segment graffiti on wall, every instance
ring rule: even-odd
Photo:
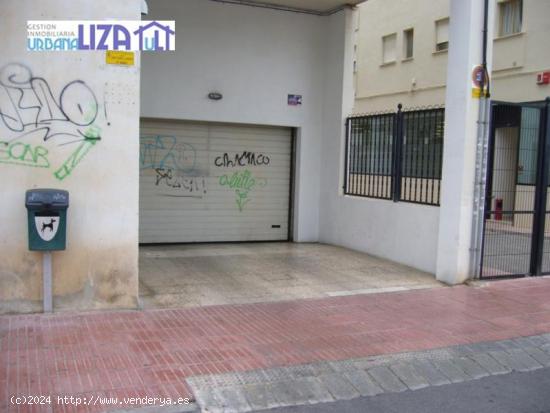
[[[20,63],[11,63],[0,68],[0,153],[0,163],[45,168],[52,166],[49,157],[51,151],[68,151],[69,155],[60,165],[53,165],[54,169],[53,175],[60,180],[67,178],[89,151],[101,138],[101,128],[98,123],[100,107],[95,93],[85,81],[78,79],[68,81],[60,87],[59,94],[55,95],[49,82],[44,78],[35,76],[29,67]]]
[[[219,167],[252,166],[266,166],[270,164],[270,158],[266,155],[261,153],[257,154],[254,152],[244,151],[241,153],[237,153],[231,156],[227,153],[224,154],[215,158],[214,162],[215,166]]]
[[[177,170],[161,168],[155,168],[156,175],[155,186],[165,186],[163,187],[174,189],[182,194],[177,195],[175,194],[171,196],[202,198],[207,192],[206,187],[206,181],[204,177],[200,177],[188,176]]]
[[[235,199],[238,210],[242,212],[245,206],[251,199],[250,194],[257,188],[265,187],[267,184],[267,179],[255,177],[251,171],[247,169],[237,171],[230,175],[226,174],[219,177],[219,184],[235,191],[236,199]]]
[[[175,136],[142,136],[140,140],[140,168],[143,169],[167,168],[184,172],[191,173],[195,170],[196,162],[196,152],[193,145],[183,142],[178,142]]]
[[[168,193],[163,193],[160,195],[181,197],[202,198],[207,192],[205,176],[198,171],[197,158],[197,154],[193,145],[179,140],[174,136],[154,135],[145,135],[140,137],[140,169],[153,171],[155,176],[155,186],[168,190]]]

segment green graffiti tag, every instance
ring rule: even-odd
[[[93,123],[85,130],[83,134],[85,138],[83,142],[77,147],[54,173],[54,175],[58,180],[62,180],[69,176],[71,173],[96,143],[100,140],[101,128]],[[98,105],[90,105],[87,111],[84,119],[87,121],[93,120],[98,110]]]
[[[38,145],[33,147],[31,144],[20,142],[12,142],[0,141],[0,163],[6,163],[43,168],[48,168],[50,164],[47,157],[48,151],[45,147]]]
[[[234,190],[236,195],[236,204],[240,212],[242,212],[246,204],[251,200],[249,196],[251,191],[258,187],[265,187],[268,181],[264,178],[255,178],[251,172],[247,169],[246,170],[234,172],[231,176],[225,175],[220,176],[219,183],[222,186],[226,186]]]
[[[82,160],[89,151],[96,143],[98,139],[87,139],[78,146],[78,147],[54,173],[54,175],[58,180],[62,180],[71,174],[71,173]]]

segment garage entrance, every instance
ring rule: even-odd
[[[177,121],[142,120],[140,144],[140,243],[176,243],[290,240],[290,215],[292,152],[292,132],[290,128],[183,122]]]
[[[141,305],[145,308],[162,308],[289,300],[431,287],[440,285],[432,275],[362,253],[328,245],[285,242],[291,239],[291,210],[294,143],[292,129],[288,128],[157,120],[143,120],[141,124],[140,151],[140,253],[139,271]]]

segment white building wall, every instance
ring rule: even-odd
[[[28,251],[27,232],[27,213],[24,204],[26,190],[39,187],[66,189],[71,194],[68,214],[67,250],[53,253],[54,308],[67,307],[85,309],[115,307],[133,307],[137,305],[138,283],[137,267],[138,255],[138,140],[139,102],[139,55],[134,67],[119,67],[105,64],[105,51],[65,52],[26,52],[26,20],[113,19],[140,20],[140,0],[98,0],[91,2],[84,0],[3,0],[0,7],[0,38],[3,42],[0,57],[0,110],[5,116],[0,119],[0,167],[1,184],[0,219],[0,312],[41,310],[42,268],[42,253]],[[61,132],[97,134],[102,138],[93,144],[82,142],[79,136],[56,135],[44,141],[44,130],[32,123],[37,116],[43,121],[58,118],[60,107],[74,115],[79,104],[85,117],[87,110],[95,119],[91,125],[80,127],[71,121],[53,121],[49,126],[51,135]],[[69,91],[60,103],[60,94],[64,87]],[[44,97],[48,87],[53,95],[46,101]],[[29,123],[22,131],[20,122]],[[67,87],[72,81],[83,81],[79,83]]]
[[[328,18],[318,16],[200,0],[177,2],[166,0],[149,1],[149,19],[175,19],[177,35],[176,51],[172,53],[143,55],[142,78],[142,117],[297,127],[296,183],[294,206],[294,241],[317,241],[319,221],[319,178],[321,141],[323,132],[323,97],[324,73],[334,69],[325,62]],[[299,106],[287,106],[287,94],[303,94],[303,104]],[[206,97],[212,90],[223,94],[222,101],[211,101]]]
[[[296,167],[294,207],[294,240],[327,242],[375,254],[435,273],[438,208],[347,197],[341,195],[341,171],[343,164],[344,119],[351,112],[353,103],[353,80],[352,9],[324,17],[197,0],[175,3],[165,0],[150,2],[148,19],[175,18],[177,22],[177,45],[175,54],[143,55],[142,78],[142,117],[288,126],[297,128]],[[303,95],[303,105],[298,107],[288,106],[286,100],[289,93]],[[210,91],[222,92],[224,98],[214,103],[206,98]]]
[[[342,196],[344,145],[345,135],[344,131],[345,119],[351,112],[353,104],[353,33],[352,16],[349,10],[346,15],[338,15],[330,18],[329,41],[326,46],[328,53],[327,64],[334,69],[326,72],[325,88],[324,129],[321,176],[320,217],[320,241],[343,246],[366,252],[402,263],[435,274],[439,212],[439,208],[401,202],[396,204],[391,201],[347,196]]]

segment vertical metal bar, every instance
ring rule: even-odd
[[[430,146],[429,148],[431,161],[430,163],[430,167],[428,171],[428,175],[431,188],[430,189],[430,204],[435,204],[434,198],[434,194],[435,182],[437,178],[436,165],[436,161],[435,152],[437,148],[437,118],[440,111],[436,109],[433,114],[433,117],[430,118]]]
[[[351,120],[352,119],[348,118],[346,119],[345,128],[346,128],[345,133],[345,148],[344,171],[344,177],[343,190],[344,194],[348,194],[349,174],[349,169],[348,171],[349,165],[348,160],[349,150],[350,128]]]
[[[443,154],[443,150],[445,143],[444,128],[443,124],[444,125],[446,113],[446,109],[445,109],[441,112],[442,116],[442,131],[443,135],[442,140],[442,144],[439,150],[438,157],[439,155],[439,165],[437,185],[437,205],[440,205],[441,201],[441,188],[442,172]]]
[[[374,195],[373,191],[374,183],[376,179],[374,175],[374,169],[372,166],[374,163],[374,148],[373,141],[374,143],[374,138],[378,132],[378,128],[380,128],[380,116],[371,116],[371,125],[368,143],[367,147],[369,152],[368,163],[368,174],[367,191],[370,197]]]
[[[425,155],[427,144],[429,144],[429,125],[427,121],[427,116],[430,111],[423,111],[423,135],[421,144],[422,152],[421,156],[420,185],[420,196],[422,204],[427,202],[427,194],[424,189],[427,184],[425,186],[426,174],[426,170],[428,166],[428,159]]]
[[[52,312],[53,310],[52,285],[52,253],[49,251],[45,251],[43,254],[43,310],[45,313]]]
[[[483,269],[485,261],[486,231],[486,223],[491,214],[491,204],[493,172],[494,157],[495,137],[495,106],[493,103],[490,107],[490,117],[488,147],[486,174],[486,186],[485,188],[486,196],[484,204],[485,206],[482,224],[482,233],[480,250],[479,271],[479,277],[480,279],[484,278]]]
[[[384,171],[383,169],[384,177],[384,185],[383,198],[391,198],[391,148],[391,141],[389,137],[394,135],[393,134],[394,123],[392,115],[388,115],[386,119],[386,126],[384,138]]]
[[[371,154],[370,147],[370,143],[372,135],[372,124],[374,117],[365,117],[363,120],[363,130],[364,132],[362,136],[363,141],[362,144],[364,147],[361,152],[362,154],[362,168],[361,166],[362,173],[361,177],[362,187],[361,191],[362,195],[371,196],[370,186],[368,185],[370,180],[370,158]]]
[[[414,194],[413,199],[415,202],[419,202],[418,197],[421,196],[419,189],[419,175],[420,168],[422,164],[422,154],[421,150],[422,146],[422,133],[421,135],[422,127],[422,122],[423,112],[417,110],[416,115],[416,120],[415,143],[415,149],[414,182]]]
[[[396,121],[395,123],[396,127],[394,143],[395,147],[394,167],[392,179],[394,192],[393,193],[393,201],[396,202],[400,200],[401,196],[401,185],[402,163],[403,127],[403,121],[402,104],[399,104],[397,113],[395,116]]]
[[[537,176],[535,194],[535,211],[533,223],[533,238],[531,252],[531,265],[530,269],[531,275],[541,275],[544,246],[544,239],[545,221],[547,198],[548,174],[548,162],[550,154],[550,143],[548,137],[548,128],[550,128],[548,124],[548,112],[550,103],[550,99],[546,99],[545,105],[541,110],[539,132],[539,150],[537,162]]]
[[[352,193],[357,196],[357,137],[358,133],[357,131],[358,127],[357,123],[357,119],[354,119],[354,126],[352,135],[352,141],[350,149],[352,151],[351,166],[351,170],[353,181],[351,187]]]

